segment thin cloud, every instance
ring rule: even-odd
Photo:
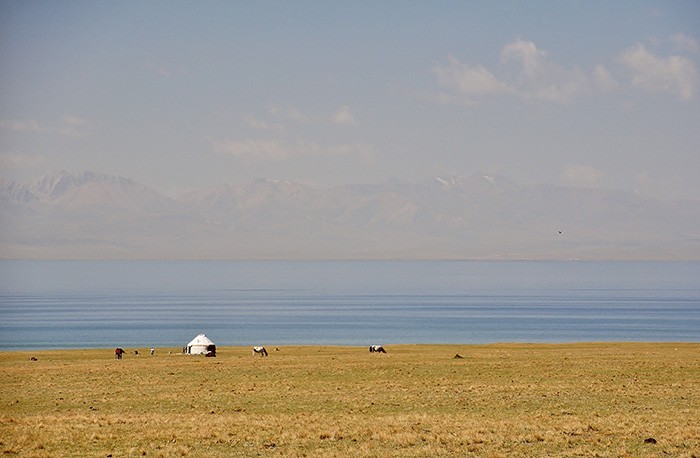
[[[273,116],[294,121],[303,124],[309,123],[309,117],[296,107],[289,107],[285,109],[275,106],[271,106],[268,111]]]
[[[451,91],[451,95],[455,95],[472,100],[477,97],[492,95],[510,95],[528,99],[537,99],[563,103],[567,103],[578,97],[591,92],[597,88],[610,88],[615,86],[614,77],[600,64],[590,77],[577,68],[568,68],[551,60],[547,51],[538,48],[533,42],[519,39],[503,47],[499,56],[504,67],[515,66],[516,76],[509,81],[482,66],[463,63],[453,56],[449,57],[447,64],[435,66],[433,70],[439,85]],[[441,99],[447,101],[451,99],[450,94],[442,94]]]
[[[372,146],[361,143],[351,143],[349,144],[343,144],[333,145],[325,149],[325,154],[336,156],[342,156],[355,157],[362,165],[368,165],[374,162],[376,158],[376,151]]]
[[[619,74],[617,79],[604,64],[597,64],[589,74],[574,66],[565,66],[553,60],[547,50],[538,48],[534,42],[519,39],[501,48],[500,57],[503,74],[508,76],[501,76],[479,64],[463,63],[450,54],[447,63],[435,66],[432,70],[438,85],[447,91],[434,95],[433,99],[441,103],[472,103],[485,96],[515,96],[525,99],[541,100],[559,103],[568,103],[580,97],[618,90],[623,86],[620,82],[625,74],[631,87],[649,92],[670,93],[684,100],[692,99],[698,84],[698,71],[694,62],[683,55],[657,56],[640,43],[622,51],[617,60]],[[700,45],[693,38],[683,34],[677,34],[670,38],[676,49],[691,52],[700,52]],[[514,73],[507,70],[514,69]]]
[[[85,129],[87,129],[89,125],[89,121],[86,119],[68,114],[67,114],[62,117],[63,124],[57,131],[59,134],[68,136],[77,137],[84,137],[86,134]]]
[[[247,140],[228,140],[212,142],[212,147],[216,152],[247,160],[269,162],[276,162],[289,160],[295,153],[279,141],[266,139],[249,139]]]
[[[167,64],[160,62],[146,62],[145,66],[150,73],[156,75],[161,78],[167,79],[171,79],[179,76],[185,74],[185,68],[180,65],[173,65]]]
[[[534,42],[519,39],[504,47],[501,53],[501,61],[506,64],[514,63],[520,66],[520,71],[517,86],[518,93],[524,97],[548,100],[563,103],[568,102],[589,91],[591,86],[591,78],[585,75],[577,68],[571,69],[550,60],[548,51],[537,48]]]
[[[510,93],[514,90],[507,84],[498,80],[496,76],[487,70],[482,65],[472,66],[461,62],[450,54],[448,64],[435,66],[432,71],[436,76],[440,85],[449,89],[455,93],[468,97],[482,95],[492,95]]]
[[[311,142],[299,141],[288,143],[278,140],[266,139],[227,140],[219,141],[209,139],[211,146],[215,152],[251,162],[284,162],[307,156],[354,156],[362,163],[372,162],[375,156],[373,149],[366,145],[356,143],[352,144],[339,144],[323,146]]]
[[[10,120],[6,119],[0,120],[0,129],[21,133],[32,133],[55,134],[73,137],[82,137],[86,135],[81,129],[88,127],[88,121],[84,119],[70,115],[63,115],[60,125],[54,126],[48,126],[41,124],[34,119]]]
[[[547,76],[548,69],[552,64],[548,63],[547,58],[548,52],[540,49],[532,42],[519,39],[514,42],[507,45],[501,50],[501,59],[503,62],[516,61],[522,63],[522,74],[529,79],[538,79]]]
[[[29,155],[13,153],[0,153],[0,168],[6,169],[25,170],[33,169],[44,165],[47,161],[46,156],[36,155]]]
[[[674,49],[678,52],[683,52],[700,53],[700,45],[697,40],[689,36],[682,33],[679,33],[672,36],[671,40],[674,45]]]
[[[248,118],[248,125],[254,129],[259,130],[279,132],[285,132],[286,128],[281,123],[271,122],[266,121],[253,116]]]
[[[37,121],[31,119],[27,120],[0,120],[0,128],[16,132],[48,132],[48,130],[40,126]]]
[[[669,92],[684,100],[688,100],[693,97],[698,79],[698,72],[694,63],[686,57],[678,55],[673,55],[664,58],[651,53],[642,43],[624,50],[620,56],[619,60],[631,73],[631,86],[650,92]]]
[[[618,88],[619,84],[615,78],[611,74],[606,67],[599,63],[594,70],[592,77],[595,88],[603,92],[609,92],[614,90]]]
[[[354,115],[351,112],[349,106],[346,105],[339,108],[334,114],[332,119],[334,124],[339,125],[357,125]]]
[[[75,116],[68,114],[67,114],[62,117],[63,122],[69,125],[76,127],[81,127],[86,126],[88,125],[88,121],[86,119]]]
[[[267,117],[249,116],[246,121],[252,130],[238,138],[222,138],[208,137],[207,140],[212,150],[217,153],[249,162],[286,162],[305,157],[354,157],[359,163],[371,163],[376,155],[373,147],[360,143],[331,143],[321,144],[307,139],[297,125],[293,125],[292,121],[321,128],[327,126],[329,122],[339,125],[358,125],[349,105],[342,105],[329,117],[313,119],[294,107],[282,109],[276,106],[269,107]]]
[[[562,177],[565,183],[571,186],[577,187],[594,188],[598,186],[605,176],[604,173],[590,166],[575,164],[571,164],[564,168],[562,172]]]

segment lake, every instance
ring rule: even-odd
[[[415,343],[570,342],[595,341],[700,341],[700,262],[365,261],[32,261],[0,260],[0,350],[123,347],[127,348],[182,347],[199,333],[206,333],[218,346],[311,344],[352,345]]]

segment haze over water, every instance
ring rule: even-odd
[[[249,261],[245,262],[143,261],[1,261],[0,266],[0,350],[52,348],[167,347],[180,348],[198,333],[206,333],[218,346],[314,344],[351,345],[422,343],[560,342],[593,341],[700,341],[700,262],[531,262],[441,261]]]

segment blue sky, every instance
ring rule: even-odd
[[[129,177],[172,195],[191,189],[263,178],[292,180],[315,186],[383,182],[393,178],[416,182],[435,175],[497,174],[521,182],[623,189],[661,198],[700,198],[700,3],[692,1],[424,2],[93,2],[7,2],[0,5],[0,176],[22,180],[59,169],[88,170]]]

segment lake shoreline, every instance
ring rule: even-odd
[[[609,347],[658,346],[668,347],[675,346],[700,346],[700,342],[684,341],[593,341],[583,341],[581,342],[506,342],[470,343],[380,343],[385,349],[394,348],[408,349],[413,348],[485,348],[494,347],[517,349],[549,348],[553,349],[566,347],[583,348]],[[150,356],[150,348],[154,349],[156,355],[185,355],[182,351],[183,347],[169,346],[159,346],[153,347],[143,346],[133,347],[122,345],[112,347],[54,348],[20,349],[0,349],[0,354],[39,353],[51,354],[89,352],[113,352],[116,347],[124,348],[125,356]],[[265,344],[266,348],[274,350],[289,349],[335,349],[350,350],[354,349],[368,351],[368,347],[375,344],[368,343],[367,345],[306,344]],[[227,352],[238,353],[242,351],[250,351],[252,347],[260,344],[248,345],[217,346],[217,354],[222,354]],[[133,355],[134,351],[138,351],[138,355]],[[186,355],[195,357],[204,355]]]

